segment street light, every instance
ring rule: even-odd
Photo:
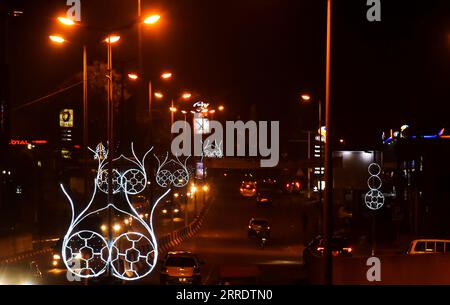
[[[167,80],[168,79],[172,78],[172,73],[168,72],[166,72],[162,74],[161,77],[162,78]]]
[[[133,73],[128,73],[128,78],[131,80],[137,80],[139,77],[137,74]]]
[[[155,92],[154,95],[156,98],[161,99],[163,98],[163,94],[159,92]]]
[[[144,24],[153,24],[157,23],[160,19],[161,18],[160,15],[151,15],[144,19]]]
[[[311,98],[311,96],[307,94],[302,94],[301,97],[303,101],[309,101]]]
[[[170,107],[169,110],[173,113],[177,111],[177,108],[173,107]]]
[[[183,99],[188,100],[191,98],[192,94],[190,93],[184,93],[182,96]]]
[[[116,35],[111,35],[107,37],[107,39],[106,37],[104,41],[109,44],[109,43],[113,44],[119,41],[120,40],[120,36]]]
[[[218,108],[219,111],[223,111],[224,110],[224,106],[222,105],[221,104]]]
[[[61,23],[67,26],[71,26],[75,25],[75,22],[72,20],[68,18],[62,17],[57,17],[57,20]]]
[[[53,42],[61,44],[65,42],[66,41],[62,36],[56,35],[51,35],[50,34],[49,39]]]

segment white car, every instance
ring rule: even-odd
[[[173,251],[168,253],[162,263],[160,275],[160,280],[161,284],[200,284],[201,282],[200,265],[204,263],[199,261],[197,257],[193,253],[186,251]]]

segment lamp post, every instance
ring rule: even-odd
[[[83,137],[83,158],[84,180],[84,199],[87,200],[87,195],[89,182],[88,179],[89,174],[88,159],[88,102],[88,92],[87,88],[88,84],[87,79],[87,48],[84,43],[82,47],[83,75]],[[50,35],[49,38],[53,43],[62,44],[68,42],[62,36],[58,35]],[[75,23],[69,19],[59,17],[58,21],[66,25],[70,26]]]

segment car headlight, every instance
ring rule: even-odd
[[[53,257],[54,260],[60,260],[61,259],[60,255],[56,254],[54,254]]]

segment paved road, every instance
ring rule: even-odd
[[[313,204],[306,202],[301,195],[281,195],[274,203],[272,207],[257,207],[253,198],[243,198],[238,191],[239,183],[224,180],[217,183],[216,195],[202,227],[196,236],[178,246],[175,250],[188,250],[198,254],[199,258],[206,263],[202,267],[202,282],[206,284],[214,284],[219,281],[221,269],[236,266],[249,266],[256,267],[259,273],[256,283],[265,284],[289,284],[302,283],[306,280],[301,256],[304,241],[309,240],[317,227],[317,216]],[[260,248],[256,239],[248,239],[247,234],[248,222],[253,217],[266,218],[271,225],[272,233],[265,249]],[[47,268],[50,258],[50,254],[37,256],[35,259],[42,268],[46,278],[45,283],[54,284],[68,284],[65,270]],[[136,282],[136,284],[159,284],[159,265],[151,275],[144,280]]]
[[[257,207],[253,198],[245,198],[240,195],[238,189],[239,185],[232,183],[222,183],[222,187],[218,189],[218,193],[200,232],[193,238],[181,244],[175,250],[188,250],[196,253],[205,264],[202,271],[203,282],[207,284],[218,283],[221,269],[233,266],[256,266],[259,271],[258,283],[265,284],[281,284],[300,283],[304,281],[305,275],[303,268],[301,255],[303,248],[303,242],[308,239],[307,231],[311,231],[312,222],[307,224],[304,217],[307,204],[299,195],[283,195],[275,201],[272,207]],[[266,218],[271,225],[272,232],[266,248],[261,250],[256,240],[247,238],[247,230],[248,222],[253,217]],[[151,282],[156,283],[156,275],[153,275]]]

